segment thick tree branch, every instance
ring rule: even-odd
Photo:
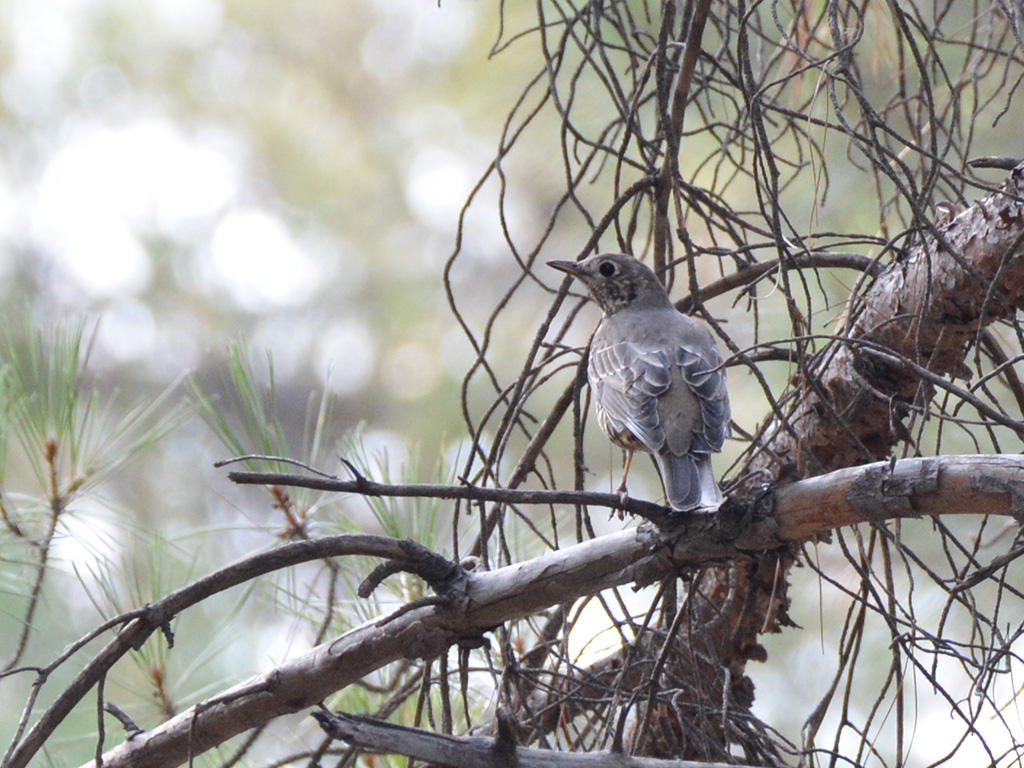
[[[496,738],[476,737],[452,737],[343,713],[332,714],[316,711],[313,716],[329,736],[368,750],[402,755],[455,768],[556,768],[738,768],[734,765],[683,760],[671,760],[632,756],[619,752],[598,752],[576,753],[518,747],[510,737],[507,741],[500,735]]]
[[[794,479],[885,458],[900,437],[891,409],[900,402],[927,405],[935,386],[921,377],[920,369],[939,375],[959,374],[969,345],[985,326],[1024,307],[1024,165],[1018,165],[1000,190],[990,194],[937,228],[941,241],[932,237],[884,270],[863,295],[852,298],[843,332],[853,342],[863,341],[914,364],[910,367],[883,360],[858,344],[834,343],[815,358],[810,376],[795,383],[800,395],[784,424],[777,420],[765,429],[764,452],[754,460],[755,467],[767,467],[781,479]]]
[[[622,584],[650,584],[682,568],[749,557],[830,529],[859,522],[953,513],[1021,516],[1024,496],[1024,456],[946,456],[851,468],[782,488],[769,496],[775,511],[754,505],[732,504],[715,516],[693,515],[682,518],[676,528],[660,531],[645,525],[561,549],[522,563],[487,572],[467,574],[461,597],[443,604],[407,608],[368,623],[194,707],[105,753],[103,763],[111,768],[164,768],[181,764],[187,758],[279,716],[307,708],[387,664],[404,658],[434,658],[462,639],[477,637],[498,625]]]
[[[884,462],[839,470],[780,488],[776,493],[775,509],[780,538],[791,541],[801,541],[834,529],[862,522],[884,522],[888,520],[963,514],[985,514],[1009,516],[1024,524],[1024,457],[1017,455],[966,455],[933,457]]]
[[[23,738],[12,743],[2,763],[3,768],[18,768],[27,765],[47,741],[56,728],[89,691],[103,679],[115,663],[131,651],[139,648],[153,632],[166,625],[179,613],[213,595],[271,572],[325,557],[361,554],[400,560],[408,558],[408,548],[402,541],[381,536],[365,535],[350,535],[291,543],[271,551],[258,554],[207,576],[149,605],[104,623],[105,628],[124,625],[107,644],[62,691]],[[37,674],[36,688],[41,687],[55,670],[70,658],[71,652],[62,655],[52,664],[41,669],[23,670]],[[82,649],[84,642],[72,645],[72,652]]]
[[[1018,165],[1003,186],[953,217],[936,225],[921,243],[890,264],[865,291],[852,296],[839,333],[844,337],[823,348],[794,379],[790,410],[774,414],[761,430],[749,468],[752,476],[765,469],[783,484],[888,457],[898,442],[913,436],[900,419],[905,412],[928,412],[940,377],[965,374],[964,358],[972,342],[979,342],[988,324],[1016,313],[1024,304],[1024,165]],[[716,570],[701,588],[709,617],[724,612],[731,630],[718,636],[714,665],[727,670],[731,680],[742,679],[759,635],[785,624],[788,601],[788,570],[796,560],[773,553],[761,560]],[[970,512],[976,502],[970,472],[945,484],[941,470],[937,480],[946,493],[905,495],[904,501],[889,500],[880,506],[857,490],[839,497],[833,492],[834,474],[822,479],[821,493],[811,493],[802,524],[793,519],[788,535],[810,535],[842,520],[846,513],[853,519],[878,513],[879,520],[917,513]],[[1020,520],[1019,480],[1011,480],[1006,493],[998,495],[1000,507]],[[874,490],[899,487],[899,482],[875,468]],[[943,504],[935,510],[922,500],[941,497]],[[867,501],[851,512],[850,498]],[[735,599],[734,584],[741,584],[742,600]],[[827,519],[812,522],[815,509]],[[972,397],[958,396],[957,403],[968,403]]]

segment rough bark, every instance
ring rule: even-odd
[[[940,225],[916,249],[891,263],[862,295],[851,299],[842,339],[830,344],[811,365],[811,376],[794,382],[800,396],[785,420],[775,419],[764,431],[764,451],[753,462],[754,468],[767,468],[783,482],[885,458],[902,435],[899,427],[901,403],[925,407],[935,391],[935,384],[922,376],[918,368],[939,376],[961,375],[968,346],[986,326],[1017,311],[1024,303],[1024,201],[1024,164],[1016,167],[1000,190],[989,195]]]
[[[934,228],[921,244],[885,268],[861,295],[852,297],[840,335],[812,360],[809,375],[793,382],[798,394],[784,418],[771,418],[761,431],[760,451],[752,458],[750,469],[768,471],[780,485],[888,457],[899,440],[911,437],[900,421],[908,404],[924,410],[946,377],[961,374],[967,349],[991,322],[1011,315],[1024,305],[1024,166],[1018,164],[1002,187]],[[713,570],[702,587],[703,622],[718,621],[729,627],[714,650],[718,658],[709,662],[729,671],[732,686],[742,692],[751,688],[744,673],[747,660],[764,660],[756,638],[765,631],[778,631],[787,624],[787,575],[795,560],[793,553],[780,550],[756,561]],[[833,519],[846,504],[825,486],[830,484],[800,485],[813,488],[810,503],[823,518]],[[815,524],[790,530],[794,538],[812,537],[822,529]],[[1017,485],[1011,497],[1017,520],[1021,520]]]
[[[461,640],[475,638],[503,622],[530,615],[618,585],[653,582],[685,569],[743,558],[751,567],[734,570],[733,582],[720,578],[704,593],[720,607],[698,635],[699,647],[663,672],[673,680],[690,679],[700,670],[701,712],[723,713],[719,668],[706,655],[728,644],[729,633],[766,617],[752,614],[762,603],[747,597],[753,577],[769,578],[758,569],[774,569],[774,562],[758,557],[761,552],[784,545],[789,538],[822,533],[837,526],[892,517],[948,514],[952,510],[967,514],[1020,515],[1024,504],[1024,456],[948,456],[857,467],[780,489],[753,508],[738,503],[718,516],[686,516],[674,530],[658,532],[651,526],[631,529],[558,550],[520,564],[465,576],[461,599],[407,607],[368,623],[229,690],[207,699],[150,731],[137,734],[103,755],[106,768],[170,768],[248,729],[317,704],[323,698],[387,664],[405,658],[433,658]],[[730,705],[740,714],[752,699],[752,687],[740,670],[730,684]],[[585,683],[597,686],[613,680],[623,669],[609,660],[607,669],[597,669]],[[563,702],[552,696],[550,702],[536,701],[538,715],[564,715]],[[754,633],[747,634],[748,645],[732,661],[763,657]],[[126,653],[136,639],[130,625],[113,642]],[[8,765],[26,766],[35,753],[20,749]],[[721,738],[721,723],[707,718],[699,725]],[[710,733],[685,732],[677,719],[680,730],[674,738],[707,739]],[[339,537],[339,553],[351,548],[345,542],[375,537]],[[623,681],[636,690],[643,680],[626,676]],[[667,635],[651,633],[653,651]],[[332,540],[299,544],[317,544],[318,557]],[[242,562],[230,567],[231,572],[253,570]],[[167,608],[156,603],[150,608],[164,618]],[[203,581],[223,582],[216,573]],[[251,560],[266,560],[270,552]],[[675,719],[659,713],[666,723]]]
[[[365,749],[395,753],[453,768],[581,768],[729,768],[735,764],[696,762],[684,760],[665,760],[630,756],[620,751],[573,753],[518,747],[515,738],[515,723],[506,715],[502,718],[498,736],[494,738],[476,737],[452,737],[340,713],[335,715],[317,712],[314,716],[329,735]]]

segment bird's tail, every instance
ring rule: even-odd
[[[675,456],[669,453],[655,455],[655,462],[659,470],[668,504],[676,511],[687,511],[699,509],[714,510],[720,506],[723,500],[723,496],[715,478],[711,464],[710,456],[701,454],[689,454],[682,456]]]

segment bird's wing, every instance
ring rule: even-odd
[[[651,452],[660,451],[665,442],[665,434],[659,422],[658,396],[667,391],[672,380],[669,355],[665,351],[643,349],[627,340],[609,344],[595,343],[591,348],[588,369],[588,378],[603,426],[611,437],[626,429]]]
[[[688,318],[679,317],[686,322],[677,332],[669,334],[674,343],[664,343],[664,338],[655,340],[649,345],[639,343],[635,340],[609,342],[599,329],[591,346],[588,377],[600,418],[610,437],[627,429],[650,451],[656,453],[668,450],[677,455],[689,453],[706,454],[720,451],[729,430],[730,408],[722,359],[710,331]]]
[[[701,419],[700,429],[695,429],[690,451],[696,453],[719,452],[728,433],[731,415],[726,382],[726,377],[721,357],[709,332],[708,342],[703,344],[685,343],[675,347],[675,363],[681,371],[683,380],[696,397],[700,405]]]

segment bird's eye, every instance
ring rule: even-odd
[[[606,261],[598,266],[598,272],[605,277],[612,277],[616,272],[616,267],[614,263],[610,261]]]

